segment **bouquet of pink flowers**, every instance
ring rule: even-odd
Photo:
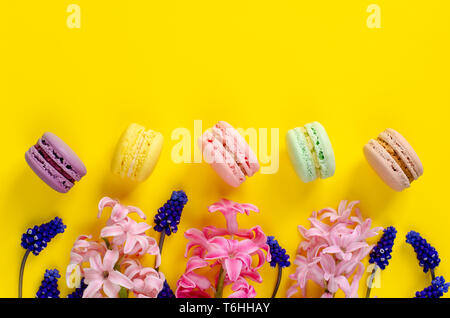
[[[189,241],[186,248],[185,258],[191,255],[187,262],[185,272],[177,282],[176,298],[207,298],[211,297],[222,298],[224,286],[231,285],[232,293],[227,297],[234,298],[252,298],[256,296],[255,288],[249,284],[247,279],[260,283],[262,279],[257,270],[267,261],[271,258],[266,236],[260,227],[256,226],[250,229],[239,229],[237,221],[237,213],[249,215],[250,211],[259,211],[256,206],[249,204],[241,204],[225,199],[209,206],[209,212],[221,211],[226,220],[227,228],[217,228],[213,226],[207,226],[200,230],[193,228],[186,231],[185,236]],[[206,275],[209,268],[213,269],[213,280]],[[256,266],[253,261],[255,257]]]
[[[358,208],[354,208],[354,214],[352,214],[353,209],[359,201],[354,201],[347,204],[345,200],[340,203],[337,211],[331,208],[326,208],[312,214],[309,220],[311,225],[310,230],[298,225],[300,232],[304,239],[299,245],[298,254],[294,263],[298,266],[295,273],[289,277],[296,282],[288,291],[287,296],[291,298],[299,289],[305,297],[307,281],[312,280],[324,289],[323,297],[333,297],[337,290],[341,289],[347,297],[357,297],[359,282],[364,272],[364,266],[361,260],[368,255],[374,246],[367,243],[366,239],[377,235],[382,228],[378,227],[371,229],[371,220],[363,218]]]
[[[92,241],[90,236],[83,235],[78,237],[72,248],[66,274],[67,284],[70,288],[80,287],[82,279],[84,288],[83,298],[100,297],[129,297],[131,292],[135,297],[156,298],[163,287],[165,279],[164,275],[151,267],[144,267],[139,259],[146,254],[156,255],[156,268],[160,263],[160,254],[158,245],[155,239],[144,234],[152,227],[144,222],[136,222],[127,215],[134,212],[142,219],[146,219],[145,214],[137,207],[121,205],[118,201],[105,197],[100,200],[98,218],[106,207],[112,208],[111,214],[106,225],[101,231],[99,241]]]

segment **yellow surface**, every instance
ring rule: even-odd
[[[336,207],[341,199],[360,199],[363,216],[372,218],[376,226],[396,226],[399,232],[391,263],[381,276],[381,287],[372,293],[380,297],[409,297],[430,283],[429,276],[422,273],[411,247],[403,241],[407,231],[413,229],[421,232],[438,250],[442,261],[436,273],[450,279],[450,245],[448,241],[448,169],[442,167],[449,155],[447,147],[449,109],[450,1],[377,0],[381,13],[381,29],[369,29],[366,23],[370,1],[120,1],[57,0],[51,1],[2,1],[0,5],[0,103],[3,113],[0,128],[3,143],[0,196],[1,208],[2,285],[0,297],[16,297],[19,266],[24,251],[20,246],[20,236],[29,226],[46,222],[58,214],[67,225],[67,232],[57,237],[38,257],[30,257],[26,267],[24,295],[33,298],[46,268],[56,268],[64,273],[73,241],[80,233],[97,235],[106,218],[96,219],[98,200],[105,195],[119,198],[123,203],[139,206],[151,218],[174,189],[184,189],[189,197],[178,234],[168,239],[164,248],[162,269],[172,287],[185,268],[184,250],[186,242],[182,234],[188,228],[208,225],[225,226],[221,215],[207,213],[207,206],[222,197],[258,205],[262,213],[239,217],[240,226],[260,225],[268,235],[275,235],[293,257],[300,240],[296,224],[309,226],[307,218],[313,210],[329,206]],[[193,131],[194,120],[203,120],[203,130],[220,120],[226,120],[236,127],[280,128],[280,167],[276,174],[256,174],[237,189],[226,186],[206,163],[176,164],[171,160],[171,150],[178,141],[170,139],[173,129],[183,127]],[[403,193],[396,193],[383,184],[366,163],[362,151],[363,144],[387,127],[395,128],[405,136],[416,150],[424,164],[424,175]],[[84,161],[88,170],[88,175],[67,194],[59,194],[40,181],[25,163],[24,153],[44,131],[52,131],[66,141]],[[164,134],[165,142],[160,160],[153,174],[146,182],[134,187],[120,182],[109,171],[111,156],[120,134],[133,121]],[[336,156],[337,171],[334,177],[303,185],[290,164],[284,141],[286,130],[315,120],[320,121],[328,131]],[[270,296],[276,273],[266,265],[262,271],[264,284],[254,284],[259,297]],[[66,8],[72,2],[81,7],[81,29],[68,29]],[[295,270],[286,270],[279,295],[283,296],[290,285],[287,275]],[[366,286],[361,281],[360,295],[364,294]],[[68,292],[62,280],[62,296]],[[320,295],[314,289],[310,296]]]

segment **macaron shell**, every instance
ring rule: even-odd
[[[316,157],[320,167],[320,174],[321,178],[327,178],[333,176],[336,168],[334,152],[329,138],[327,133],[323,126],[318,122],[315,122],[304,125],[313,143]]]
[[[144,181],[150,176],[159,160],[163,145],[163,137],[161,133],[153,132],[151,137],[145,139],[143,147],[141,150],[145,155],[136,159],[136,168],[134,174],[134,178],[138,181]]]
[[[28,164],[37,176],[49,186],[53,189],[61,193],[67,193],[73,186],[73,184],[65,178],[48,163],[39,153],[33,145],[25,154],[25,159]]]
[[[404,137],[399,133],[393,129],[387,128],[384,133],[388,135],[392,141],[390,144],[386,139],[385,141],[389,143],[399,155],[408,167],[416,180],[423,174],[424,169],[421,161],[416,153],[412,147]]]
[[[295,171],[302,181],[306,183],[315,180],[317,177],[317,175],[312,155],[308,147],[305,135],[300,128],[295,128],[288,131],[286,135],[286,141],[288,153]]]
[[[375,171],[382,180],[389,186],[396,191],[401,191],[410,186],[410,182],[405,174],[397,163],[383,147],[375,140],[372,139],[364,146],[363,151],[365,156],[370,165]]]
[[[150,175],[159,159],[163,143],[163,138],[161,134],[150,130],[146,132],[145,127],[132,122],[123,132],[117,144],[115,152],[111,164],[111,171],[116,174],[122,177],[126,177],[136,181],[144,181]]]
[[[139,134],[140,130],[144,129],[142,126],[132,123],[124,130],[120,137],[116,147],[115,153],[112,160],[111,165],[111,171],[116,174],[122,177],[126,177],[129,169],[129,165],[131,165],[132,159],[132,150],[133,146],[137,141]]]
[[[225,148],[222,143],[217,140],[211,131],[206,131],[199,140],[199,144],[201,141],[202,147],[202,151],[206,162],[210,164],[214,171],[228,184],[233,187],[237,187],[245,181],[245,176],[241,169],[233,157]]]
[[[77,155],[64,141],[54,134],[50,132],[46,132],[38,142],[42,146],[47,146],[43,142],[48,143],[50,147],[53,147],[53,149],[62,160],[55,160],[62,169],[70,175],[78,182],[82,177],[86,175],[87,171],[86,167],[81,160]],[[48,146],[43,149],[50,149]]]
[[[226,145],[232,145],[229,148],[234,156],[238,164],[241,164],[246,173],[246,175],[250,177],[260,169],[260,165],[256,155],[242,136],[237,130],[228,123],[224,121],[219,121],[214,127],[213,129],[220,130],[222,136],[222,140],[225,141]]]

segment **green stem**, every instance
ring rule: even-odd
[[[435,273],[434,268],[432,269],[430,269],[432,281],[433,280],[435,279]]]
[[[278,265],[278,271],[277,280],[272,296],[272,298],[275,298],[280,285],[281,280],[282,276],[282,267]]]
[[[30,252],[30,250],[26,250],[26,251],[23,257],[20,269],[19,276],[18,295],[19,298],[22,298],[23,282],[24,270],[26,261]]]
[[[216,287],[215,298],[222,298],[223,294],[224,283],[225,277],[225,273],[222,266],[219,273],[219,275],[218,282]]]
[[[165,231],[164,229],[161,233],[159,243],[159,250],[160,256],[162,255],[162,251],[165,238],[166,234],[165,235]],[[159,271],[159,267],[157,267],[155,266],[156,271],[160,272]]]
[[[102,238],[106,245],[107,249],[111,250],[111,247],[109,242],[108,239],[104,238]]]
[[[369,282],[366,294],[366,298],[370,298],[371,286],[372,286],[375,274],[378,268],[378,267],[379,266],[375,265],[372,271]]]

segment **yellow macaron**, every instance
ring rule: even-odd
[[[148,130],[144,127],[135,123],[131,123],[123,133],[117,145],[114,157],[112,161],[111,170],[114,173],[124,178],[128,178],[135,181],[143,181],[148,178],[154,169],[159,159],[163,143],[163,137],[161,133],[152,130]]]

